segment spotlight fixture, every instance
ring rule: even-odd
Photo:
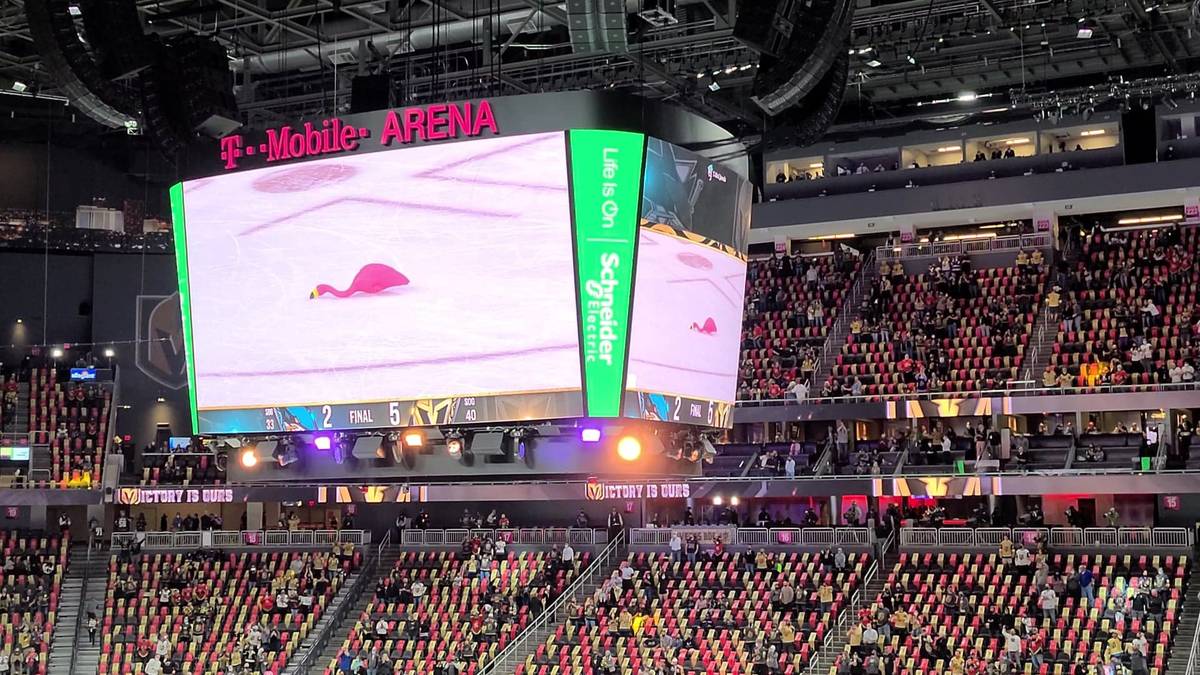
[[[642,450],[641,442],[635,436],[624,436],[618,441],[617,448],[617,454],[622,460],[630,462],[636,461],[640,458]]]
[[[411,429],[404,432],[403,437],[404,444],[408,447],[415,448],[421,448],[424,444],[424,434],[419,430],[415,429]]]
[[[256,466],[258,462],[257,456],[253,447],[243,448],[240,454],[240,461],[243,467],[248,468],[252,468]]]
[[[53,348],[51,351],[51,357],[57,359],[62,358],[64,353],[61,348]]]
[[[713,497],[712,501],[713,505],[718,506],[723,505],[723,500],[722,496],[718,494]]]
[[[532,445],[532,439],[539,435],[536,428],[532,427],[515,427],[508,430],[507,433],[511,440],[508,452],[517,456],[524,460],[527,452]]]
[[[28,88],[27,84],[21,81],[14,81],[11,86],[11,89],[16,92],[21,93],[25,92]]]
[[[1077,23],[1077,39],[1088,39],[1092,38],[1097,27],[1097,23],[1091,19],[1085,18],[1080,18]]]
[[[332,449],[333,440],[332,437],[326,434],[322,434],[314,437],[314,446],[319,450],[328,451]]]
[[[16,321],[17,324],[23,324],[23,319],[21,318],[17,318]]]
[[[1168,108],[1173,110],[1179,108],[1179,104],[1175,100],[1169,93],[1163,96],[1162,103]]]
[[[730,497],[730,504],[733,506],[738,506],[740,502],[740,500],[738,496],[735,495]]]
[[[461,456],[465,448],[464,436],[459,430],[446,430],[444,434],[447,450],[450,456],[457,458]]]
[[[907,54],[906,57],[906,61],[911,65],[917,65],[917,60],[913,54]]]
[[[116,354],[114,349],[110,348],[106,348],[102,354],[107,358],[113,358]]]
[[[709,83],[708,88],[710,91],[715,92],[719,91],[721,89],[721,85],[715,80]]]
[[[601,437],[601,429],[596,427],[586,427],[582,429],[580,434],[582,443],[595,443],[600,441]]]
[[[276,446],[272,452],[272,456],[280,468],[285,467],[299,461],[299,454],[296,448],[296,444],[292,437],[286,437],[279,440]]]

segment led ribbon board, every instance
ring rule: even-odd
[[[571,130],[569,134],[573,226],[576,250],[577,291],[579,303],[580,348],[585,406],[588,417],[620,417],[626,375],[629,338],[629,322],[637,241],[646,136],[639,133],[597,130]]]

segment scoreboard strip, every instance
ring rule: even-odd
[[[377,402],[354,404],[318,404],[299,406],[202,410],[198,412],[208,433],[270,433],[337,430],[374,429],[432,426],[453,426],[578,417],[584,414],[582,392],[564,392],[511,394]]]

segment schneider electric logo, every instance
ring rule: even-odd
[[[622,397],[632,282],[644,140],[643,135],[623,132],[581,130],[570,133],[573,206],[576,235],[582,361],[588,413],[595,416],[618,416]]]
[[[620,255],[614,253],[607,253],[600,256],[600,278],[587,280],[585,286],[588,297],[586,319],[584,328],[585,336],[585,362],[593,362],[597,360],[611,366],[613,362],[614,344],[618,338],[619,321],[615,318],[613,309],[615,289],[621,284],[616,275],[621,265]]]

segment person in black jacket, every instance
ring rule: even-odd
[[[613,541],[624,530],[624,522],[622,516],[614,506],[611,510],[607,520],[607,528],[610,541]]]

